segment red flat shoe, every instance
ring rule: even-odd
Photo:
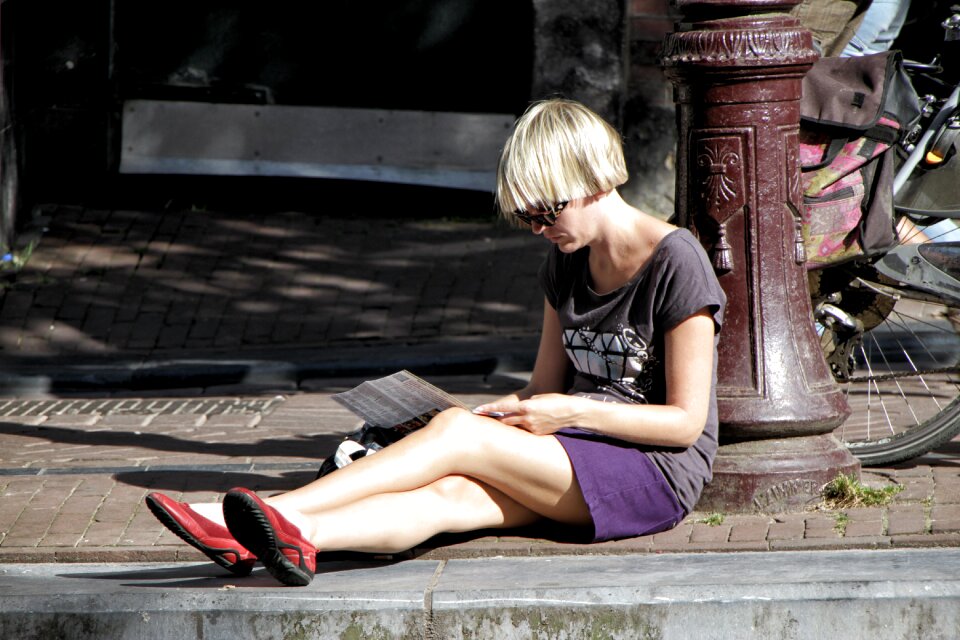
[[[145,500],[152,513],[171,531],[187,543],[201,551],[217,564],[239,576],[250,575],[257,558],[236,540],[227,529],[194,511],[188,504],[175,501],[159,493],[149,493]]]
[[[225,495],[223,503],[224,515],[229,531],[263,563],[272,576],[284,584],[292,586],[305,586],[312,581],[316,567],[316,550],[312,543],[303,538],[300,530],[249,490],[242,488],[234,488]]]

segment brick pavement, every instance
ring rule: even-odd
[[[19,363],[62,357],[98,358],[169,357],[176,352],[235,352],[253,348],[298,349],[375,341],[404,341],[465,336],[534,335],[539,327],[541,299],[535,273],[547,245],[542,240],[472,210],[473,220],[451,222],[439,217],[415,219],[370,214],[339,218],[290,212],[137,211],[48,206],[38,221],[47,228],[29,261],[13,283],[0,280],[0,358]]]
[[[160,490],[189,501],[217,500],[229,487],[241,485],[269,492],[296,486],[312,478],[323,454],[331,451],[341,436],[357,424],[354,417],[330,399],[330,392],[349,387],[354,381],[310,381],[311,390],[278,395],[174,398],[128,398],[42,405],[21,402],[18,411],[8,403],[8,413],[31,409],[31,415],[5,415],[2,402],[0,410],[0,562],[196,560],[202,557],[165,530],[146,509],[142,500],[149,491]],[[525,535],[447,536],[414,552],[429,557],[453,558],[493,555],[535,555],[596,553],[707,552],[906,547],[960,545],[960,439],[923,458],[897,467],[864,470],[863,482],[876,487],[896,482],[905,488],[888,506],[837,510],[814,508],[794,513],[741,515],[693,513],[672,532],[597,545],[583,545],[563,532],[528,531]],[[521,381],[500,376],[432,379],[473,404],[516,386]]]
[[[0,360],[7,368],[40,363],[48,368],[67,361],[100,362],[104,360],[206,358],[220,362],[257,350],[289,356],[305,349],[364,346],[402,346],[436,339],[535,336],[541,305],[534,274],[545,246],[537,238],[483,221],[340,218],[284,213],[222,213],[188,210],[159,213],[48,207],[47,230],[26,268],[14,282],[0,281]],[[270,492],[303,483],[355,420],[329,399],[329,392],[350,381],[272,379],[263,384],[240,378],[147,394],[138,389],[48,390],[39,396],[0,399],[0,562],[199,559],[199,555],[163,529],[142,505],[145,493],[159,489],[190,500],[212,500],[236,484]],[[443,539],[443,545],[418,551],[432,556],[861,548],[960,544],[960,442],[954,441],[931,455],[894,468],[864,470],[864,480],[871,484],[898,483],[905,489],[885,508],[744,515],[694,513],[672,532],[600,545],[581,545],[560,535],[548,540],[540,534]],[[478,402],[504,390],[508,380],[475,376],[438,381],[468,401]]]

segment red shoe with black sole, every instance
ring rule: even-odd
[[[150,493],[145,500],[150,510],[168,529],[187,543],[201,551],[217,564],[238,576],[250,575],[256,561],[256,556],[242,546],[227,529],[194,511],[188,504],[175,501],[159,493]]]
[[[243,488],[237,488],[227,492],[223,502],[224,516],[230,533],[259,559],[274,578],[289,586],[304,586],[312,582],[316,567],[316,550],[312,543],[302,537],[300,530],[252,492]]]

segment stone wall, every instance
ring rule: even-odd
[[[623,130],[631,180],[620,190],[628,201],[652,214],[667,218],[674,213],[676,133],[675,111],[671,84],[662,71],[658,59],[664,36],[673,30],[674,15],[668,0],[628,0],[628,33],[629,61],[623,119]]]
[[[590,2],[575,0],[534,0],[534,67],[532,76],[531,99],[560,95],[582,101],[613,123],[623,134],[631,181],[620,190],[627,200],[653,214],[668,217],[673,214],[674,192],[675,117],[670,84],[661,71],[657,58],[664,35],[673,29],[668,0],[597,0]]]
[[[627,63],[625,6],[623,0],[594,0],[588,3],[577,0],[534,0],[534,63],[531,96],[536,99],[558,95],[582,101],[613,123],[621,122],[626,84],[625,72]]]

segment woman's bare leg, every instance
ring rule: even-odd
[[[269,504],[284,513],[291,510],[307,516],[313,516],[381,494],[404,492],[422,488],[446,476],[463,475],[488,485],[535,513],[563,522],[582,524],[590,521],[589,512],[575,478],[571,463],[559,441],[551,436],[537,436],[489,418],[474,415],[464,410],[454,409],[443,412],[422,429],[372,455],[362,458],[339,470],[298,489],[267,499]]]
[[[421,488],[406,492],[379,494],[305,518],[307,525],[301,528],[303,535],[322,551],[337,550],[389,553],[407,550],[439,533],[522,526],[536,522],[541,517],[494,488],[464,476],[449,476]]]
[[[435,498],[436,489],[450,486],[438,481],[466,475],[489,492],[489,502],[502,504],[503,523],[499,525],[482,518],[476,526],[455,527],[448,522],[425,522],[425,536],[412,544],[443,531],[465,531],[474,528],[521,525],[534,514],[573,524],[589,524],[590,517],[566,453],[555,438],[532,435],[522,430],[460,410],[445,411],[423,429],[376,453],[302,487],[266,500],[295,524],[322,549],[359,549],[335,538],[341,535],[358,542],[360,530],[357,525],[366,517],[372,534],[392,520],[386,514],[395,514],[399,529],[409,522],[412,511],[393,509],[393,505],[406,503],[410,508]],[[219,524],[224,524],[221,503],[193,503],[192,507],[200,514]],[[375,508],[365,501],[376,498],[384,504]],[[432,489],[419,494],[413,492],[432,485]],[[443,507],[452,514],[458,510],[454,507]],[[421,534],[410,532],[409,539],[417,538]]]

